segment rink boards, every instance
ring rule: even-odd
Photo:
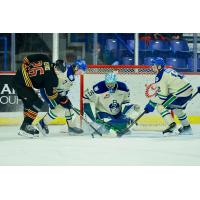
[[[18,99],[16,94],[12,86],[11,81],[14,73],[1,73],[0,76],[0,125],[9,125],[20,124],[23,118],[22,112],[23,108],[21,101]],[[138,103],[141,107],[141,113],[144,106],[149,100],[145,95],[146,86],[154,82],[154,75],[140,74],[142,75],[130,74],[122,75],[118,74],[118,80],[121,81],[126,82],[131,92],[131,99],[132,103]],[[200,124],[200,111],[199,107],[200,95],[198,95],[188,104],[187,111],[186,109],[190,122],[193,124]],[[70,92],[69,96],[75,107],[80,108],[80,81],[78,77]],[[89,88],[94,84],[104,79],[104,74],[84,74],[84,89]],[[148,114],[141,118],[140,123],[145,124],[163,124],[163,121],[156,111],[152,114]],[[190,81],[194,88],[200,85],[200,74],[195,74],[189,73],[185,75],[189,81]],[[65,122],[64,118],[58,118],[51,123],[54,124],[61,124]],[[48,108],[45,107],[37,120],[44,115]],[[151,90],[153,91],[149,91],[150,94],[155,91]]]

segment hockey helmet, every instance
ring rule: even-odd
[[[156,57],[156,58],[152,60],[152,64],[155,66],[161,66],[161,69],[164,68],[165,64],[164,59],[160,57]]]
[[[56,61],[54,65],[57,70],[63,72],[63,74],[66,70],[67,66],[64,60],[60,59],[56,60]]]
[[[106,86],[108,89],[110,93],[114,93],[116,91],[114,90],[117,83],[117,78],[115,73],[109,73],[105,75],[105,82]]]
[[[78,70],[86,71],[87,67],[85,60],[81,59],[77,59],[74,64],[74,65],[77,69]]]

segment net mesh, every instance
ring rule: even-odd
[[[147,66],[132,66],[128,65],[118,66],[102,65],[94,66],[96,65],[89,65],[86,72],[88,74],[104,74],[116,71],[120,74],[152,74],[153,72],[151,67]]]
[[[99,65],[89,65],[83,79],[83,86],[82,90],[84,91],[85,89],[90,88],[95,84],[100,81],[104,80],[105,74],[112,72],[116,72],[118,73],[117,78],[118,81],[121,81],[126,83],[130,90],[131,95],[130,96],[131,102],[140,105],[142,111],[144,106],[149,100],[148,98],[154,94],[155,92],[155,88],[150,86],[154,83],[155,77],[153,74],[152,68],[149,66],[131,66],[125,65],[121,66]],[[134,129],[141,130],[159,130],[163,129],[164,122],[162,118],[155,112],[151,117],[151,114],[146,115],[138,122],[139,126],[135,127],[134,125]],[[134,118],[137,118],[137,113],[136,115]],[[147,93],[152,95],[148,96]]]

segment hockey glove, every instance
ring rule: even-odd
[[[72,108],[72,104],[70,100],[69,101],[68,97],[64,96],[62,97],[60,97],[57,102],[59,104],[65,108],[70,109]]]
[[[153,112],[157,104],[153,102],[150,100],[148,104],[146,105],[144,109],[146,113],[148,113]]]

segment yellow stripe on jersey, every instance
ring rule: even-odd
[[[26,67],[23,63],[22,68],[22,72],[25,83],[27,87],[33,87],[32,83],[29,76],[28,75],[27,70],[26,72]]]
[[[48,96],[49,99],[52,100],[56,99],[58,95],[57,91],[56,93],[51,96]]]
[[[30,62],[26,56],[24,59],[24,62],[26,62],[26,64],[30,64]]]
[[[28,109],[28,112],[32,114],[33,115],[37,116],[37,112],[31,111],[33,110]]]

